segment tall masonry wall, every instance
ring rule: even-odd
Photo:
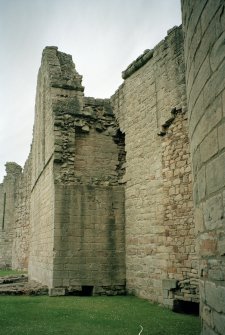
[[[121,130],[125,134],[126,170],[124,178],[125,185],[126,241],[126,270],[127,290],[141,296],[161,303],[172,308],[176,300],[198,301],[198,267],[195,250],[194,227],[192,205],[192,187],[187,126],[185,80],[183,52],[183,38],[181,26],[170,31],[167,37],[152,50],[147,50],[123,72],[124,83],[111,99],[112,105]]]
[[[31,157],[30,154],[19,177],[17,180],[17,185],[15,195],[15,204],[14,202],[15,210],[14,208],[15,213],[14,222],[13,233],[12,256],[12,269],[27,270],[28,268],[29,253],[30,237],[30,208],[31,186]]]
[[[48,285],[51,290],[50,295],[70,293],[83,294],[88,290],[95,294],[112,294],[123,293],[125,288],[124,243],[124,189],[120,182],[123,171],[122,165],[125,158],[124,145],[124,139],[118,128],[110,106],[109,101],[90,98],[84,98],[81,76],[76,72],[71,56],[58,51],[56,47],[48,47],[43,50],[42,64],[39,71],[36,100],[36,109],[33,140],[31,154],[32,166],[30,218],[31,225],[30,232],[29,277]]]
[[[198,254],[200,255],[200,285],[201,315],[203,322],[202,334],[206,335],[225,334],[225,232],[224,228],[225,222],[224,212],[225,208],[225,78],[225,5],[224,1],[201,1],[182,1],[183,24],[185,37],[185,53],[187,92],[189,123],[189,133],[191,144],[192,165],[194,186],[194,199]]]
[[[225,68],[224,48],[225,30],[225,5],[223,0],[210,0],[188,1],[182,0],[184,41],[181,27],[172,29],[166,38],[152,50],[147,50],[123,72],[124,82],[110,100],[104,100],[84,97],[81,76],[76,72],[71,56],[58,51],[56,47],[48,47],[44,49],[37,87],[34,132],[30,155],[23,170],[15,163],[6,163],[6,176],[0,187],[0,267],[29,268],[29,277],[48,285],[52,295],[69,293],[124,294],[125,282],[127,291],[173,308],[179,300],[198,302],[198,279],[200,275],[200,296],[202,324],[202,335],[221,335],[225,333],[225,260],[224,208],[225,204],[225,82],[224,78]],[[193,179],[193,202],[192,197],[192,174]],[[190,152],[191,156],[192,173],[190,166]],[[194,202],[194,220],[192,204]]]
[[[16,163],[8,162],[6,165],[6,176],[5,176],[2,184],[0,184],[0,245],[0,268],[12,268],[12,249],[14,233],[15,225],[15,208],[16,194],[18,187],[18,181],[20,177],[22,168]]]
[[[201,1],[197,3],[183,2],[184,41],[181,27],[172,29],[166,38],[152,50],[147,50],[123,72],[124,83],[110,99],[97,99],[84,97],[81,76],[76,72],[71,56],[58,51],[56,47],[47,47],[43,52],[42,63],[38,77],[34,131],[30,155],[23,170],[15,163],[6,163],[7,175],[0,187],[0,267],[29,268],[29,277],[49,286],[51,294],[122,294],[126,291],[164,304],[172,309],[180,301],[198,302],[198,256],[200,256],[200,293],[203,334],[223,334],[224,330],[224,203],[224,78],[223,40],[224,36],[224,7],[222,2]],[[189,148],[188,127],[191,144],[192,168],[194,180],[195,231],[192,204],[192,183]],[[186,71],[184,67],[183,44],[185,49]],[[185,72],[186,78],[188,109],[186,105]],[[189,126],[187,122],[187,108],[189,117]]]
[[[74,110],[70,115],[59,114],[56,124],[56,131],[63,135],[59,140],[58,156],[55,165],[55,235],[54,276],[53,287],[64,289],[75,294],[84,294],[87,287],[94,294],[123,294],[125,289],[125,268],[124,189],[121,179],[123,175],[123,164],[125,160],[124,139],[118,128],[109,101],[90,98],[83,98],[83,109]],[[64,173],[69,170],[69,176]]]
[[[55,64],[56,75],[52,69],[54,65],[54,48],[47,51],[43,51],[41,66],[39,70],[37,85],[35,109],[35,116],[33,132],[33,138],[31,152],[31,185],[30,208],[30,247],[28,269],[30,278],[38,281],[51,287],[53,279],[53,254],[54,242],[53,238],[54,224],[54,182],[53,171],[54,149],[54,118],[52,110],[53,96],[51,87],[57,75],[57,64]]]

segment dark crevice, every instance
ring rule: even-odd
[[[179,300],[174,300],[174,304],[173,311],[177,313],[190,314],[195,315],[199,315],[199,303],[195,302]]]
[[[82,290],[80,294],[82,296],[93,296],[93,291],[94,287],[92,286],[82,286]]]

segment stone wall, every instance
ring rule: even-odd
[[[28,269],[30,278],[38,281],[52,287],[53,273],[53,251],[54,243],[53,239],[54,225],[54,181],[53,172],[54,150],[54,117],[52,109],[53,100],[52,87],[57,80],[57,76],[60,69],[59,59],[56,56],[57,51],[54,47],[43,50],[42,63],[39,72],[37,86],[35,110],[35,119],[33,133],[33,138],[31,154],[31,165],[32,167],[31,182],[30,217],[30,246],[29,265]]]
[[[203,0],[197,1],[182,1],[184,40],[181,28],[176,27],[169,31],[168,36],[152,50],[147,50],[130,65],[123,73],[124,82],[110,100],[84,98],[81,77],[76,71],[70,55],[59,52],[56,47],[48,47],[44,50],[38,78],[34,134],[30,155],[22,174],[19,166],[14,163],[6,163],[7,175],[0,187],[0,267],[26,268],[28,260],[30,277],[52,287],[51,294],[78,293],[115,294],[124,292],[125,278],[127,291],[173,308],[175,302],[180,300],[198,302],[198,277],[200,276],[200,301],[204,335],[221,335],[225,333],[225,280],[225,244],[224,221],[225,193],[225,138],[225,63],[224,52],[225,10],[224,1]],[[193,182],[193,195],[195,223],[195,232],[192,205],[192,186],[188,134],[189,129]],[[187,108],[189,117],[189,126],[187,122]],[[185,68],[184,63],[183,45],[185,52]]]
[[[0,268],[12,268],[12,248],[14,232],[15,224],[15,208],[16,194],[18,187],[18,181],[20,177],[22,168],[16,163],[8,162],[6,165],[6,176],[5,176],[2,184],[0,184],[0,245]]]
[[[65,136],[62,140],[61,145],[65,144],[65,139],[69,137],[67,144],[63,151],[58,150],[57,159],[55,163],[55,222],[54,239],[55,243],[54,266],[54,276],[53,287],[63,289],[70,293],[77,294],[84,294],[85,287],[90,287],[94,294],[123,294],[125,289],[125,246],[124,241],[125,237],[124,216],[124,188],[120,185],[123,174],[123,164],[125,160],[124,143],[124,138],[119,130],[111,109],[109,101],[90,98],[85,98],[83,102],[83,109],[77,110],[66,118],[61,115],[56,124],[57,132],[62,133],[66,130]],[[70,174],[65,174],[69,167]]]
[[[12,257],[12,269],[27,270],[28,268],[29,251],[30,237],[30,208],[31,186],[31,159],[30,154],[22,172],[18,179],[16,190],[15,199],[15,224],[13,228],[13,234]]]
[[[175,290],[179,299],[190,300],[193,293],[197,292],[197,282],[193,280],[190,285],[190,279],[198,277],[194,243],[193,219],[191,197],[191,182],[189,152],[187,134],[185,79],[183,55],[183,39],[181,27],[176,27],[169,32],[167,37],[156,46],[154,50],[147,50],[123,72],[124,82],[111,100],[120,128],[125,134],[126,164],[126,172],[123,180],[126,184],[125,191],[126,233],[126,270],[127,290],[145,298],[173,307]],[[181,293],[184,286],[184,280],[189,283],[185,292]],[[175,118],[174,113],[179,115]]]
[[[66,186],[57,185],[56,190],[56,209],[55,213],[56,217],[54,236],[55,243],[54,268],[54,276],[53,287],[67,288],[66,290],[75,294],[82,294],[83,287],[87,286],[92,287],[94,294],[120,294],[125,292],[125,271],[124,232],[124,193],[122,187],[110,186],[92,186],[83,184],[74,186]]]
[[[225,6],[224,1],[182,1],[183,22],[185,37],[185,51],[187,92],[189,119],[189,133],[191,144],[192,168],[193,172],[195,216],[198,252],[200,256],[200,282],[201,314],[203,322],[202,335],[225,334],[225,232],[224,228],[225,188],[225,84],[224,76],[225,72],[225,46],[224,42],[225,36]]]
[[[125,283],[124,246],[124,190],[120,180],[123,175],[125,157],[124,146],[124,137],[119,130],[111,109],[109,100],[104,100],[89,98],[84,98],[80,75],[76,72],[71,56],[58,51],[56,47],[47,47],[43,52],[42,62],[38,78],[36,101],[36,108],[33,139],[31,154],[31,169],[30,240],[29,273],[30,278],[48,285],[51,289],[51,294],[82,293],[84,287],[92,287],[95,294],[110,294],[124,293]]]
[[[162,139],[162,165],[163,187],[164,211],[164,216],[163,220],[165,228],[165,245],[168,251],[167,272],[168,280],[163,280],[163,286],[164,302],[175,303],[176,307],[176,300],[181,300],[195,302],[199,302],[198,273],[198,259],[196,254],[195,241],[195,230],[193,213],[192,184],[191,168],[188,131],[187,114],[178,109],[173,109],[171,117],[164,128],[164,133],[161,133]]]

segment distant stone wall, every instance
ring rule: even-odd
[[[183,55],[183,38],[181,28],[174,28],[169,33],[167,37],[156,46],[154,50],[147,51],[129,66],[123,73],[124,82],[111,100],[121,131],[125,133],[126,167],[126,172],[123,180],[126,184],[125,191],[126,235],[126,270],[127,290],[141,296],[164,304],[173,308],[174,290],[178,292],[180,299],[191,300],[191,293],[197,293],[197,282],[192,282],[194,290],[187,289],[185,294],[180,293],[184,285],[179,283],[186,279],[190,283],[190,279],[197,276],[197,268],[194,243],[193,219],[191,199],[191,183],[189,154],[187,133],[185,79]],[[175,120],[170,111],[181,111]],[[173,278],[172,284],[168,286],[169,280]]]
[[[225,334],[225,228],[225,217],[224,213],[225,205],[225,87],[225,6],[224,1],[211,1],[201,0],[199,1],[182,1],[183,22],[185,37],[185,49],[187,92],[189,120],[189,133],[191,144],[192,165],[194,186],[194,199],[197,240],[197,249],[200,256],[200,282],[201,316],[203,320],[202,334],[206,335]]]
[[[30,209],[31,187],[31,159],[30,154],[22,172],[18,179],[15,196],[15,225],[13,228],[13,233],[12,256],[12,269],[27,270],[28,268],[29,253],[30,235]]]
[[[22,169],[18,164],[9,162],[6,165],[6,176],[5,176],[2,184],[0,184],[0,268],[12,268],[12,248],[14,232],[15,224],[15,208],[16,194],[18,187],[18,181],[20,177]]]

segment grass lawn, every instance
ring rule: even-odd
[[[0,333],[6,335],[56,335],[60,334],[67,335],[130,335],[138,335],[141,329],[139,325],[144,326],[141,335],[200,335],[200,319],[195,316],[186,315],[174,313],[169,310],[150,303],[150,302],[130,296],[124,297],[52,297],[44,296],[40,297],[20,296],[0,296]]]
[[[14,270],[8,269],[0,269],[0,277],[17,275],[25,274],[25,272],[21,271]]]

